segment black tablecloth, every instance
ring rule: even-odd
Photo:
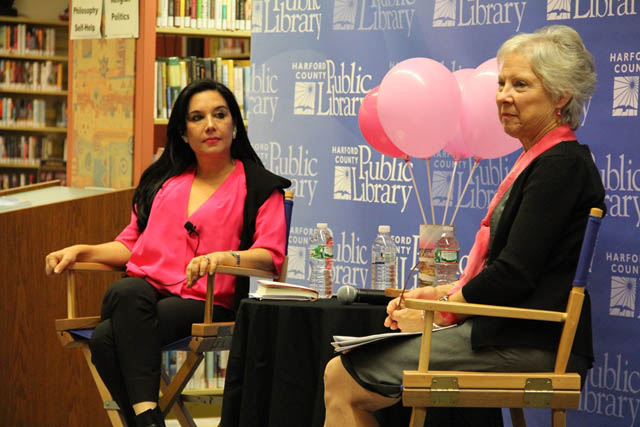
[[[291,427],[322,426],[324,421],[323,376],[325,365],[335,355],[331,343],[333,335],[361,336],[389,331],[383,324],[386,306],[375,306],[364,304],[342,305],[333,299],[312,302],[243,300],[239,308],[226,375],[221,426]]]

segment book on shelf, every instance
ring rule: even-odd
[[[40,55],[55,55],[56,29],[52,27],[44,27],[40,25],[22,24],[6,24],[0,24],[0,52],[5,53]]]
[[[228,360],[229,350],[224,351],[215,351],[205,352],[202,362],[199,364],[191,378],[185,386],[185,390],[194,390],[221,389],[224,385]],[[165,374],[171,379],[176,375],[187,357],[188,352],[183,350],[171,350],[162,353],[162,366]]]
[[[258,287],[255,293],[249,293],[249,297],[262,300],[289,300],[314,301],[318,299],[318,291],[306,286],[274,281],[262,280],[258,280]]]
[[[251,70],[249,60],[235,60],[229,59],[188,56],[189,57],[181,57],[156,58],[155,69],[155,93],[154,98],[156,103],[155,114],[155,119],[164,119],[169,118],[172,106],[179,93],[186,85],[195,80],[206,78],[212,79],[223,83],[233,92],[240,107],[243,117],[247,117],[247,93],[250,86]]]
[[[158,27],[174,27],[200,29],[227,30],[251,30],[251,0],[157,0],[157,12],[156,23]]]

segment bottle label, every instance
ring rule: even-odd
[[[435,250],[435,263],[442,263],[451,264],[458,263],[458,251],[452,250]]]
[[[316,245],[310,248],[309,252],[310,258],[319,259],[326,259],[330,260],[333,259],[333,246]]]

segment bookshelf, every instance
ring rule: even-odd
[[[58,178],[64,182],[66,178],[66,166],[67,102],[68,22],[0,16],[0,188],[4,189],[18,187]]]
[[[214,58],[241,64],[245,67],[249,65],[251,32],[245,28],[251,28],[246,19],[243,23],[226,25],[228,29],[218,29],[214,21],[200,24],[199,28],[194,28],[198,23],[175,22],[169,26],[169,20],[161,12],[175,2],[168,0],[155,0],[140,3],[140,36],[136,43],[136,77],[134,141],[134,183],[138,182],[143,171],[153,160],[154,153],[165,144],[166,127],[168,119],[158,112],[156,101],[158,94],[156,83],[158,72],[155,61],[159,58]],[[239,11],[246,4],[245,0],[225,0],[231,5],[230,10],[236,10],[234,17],[240,17]],[[208,5],[216,4],[218,0],[209,0]],[[189,3],[185,2],[187,6],[187,14]],[[238,44],[244,47],[237,48]],[[230,48],[224,47],[231,44]]]

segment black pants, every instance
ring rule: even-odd
[[[135,426],[135,416],[131,404],[147,401],[157,402],[159,394],[161,359],[161,347],[190,335],[192,323],[202,322],[204,315],[204,301],[186,299],[161,293],[143,279],[127,277],[113,283],[107,291],[102,302],[101,321],[95,329],[89,344],[94,365],[114,399],[118,404],[129,426]],[[229,321],[234,319],[233,311],[220,306],[214,306],[213,316],[216,321]]]

